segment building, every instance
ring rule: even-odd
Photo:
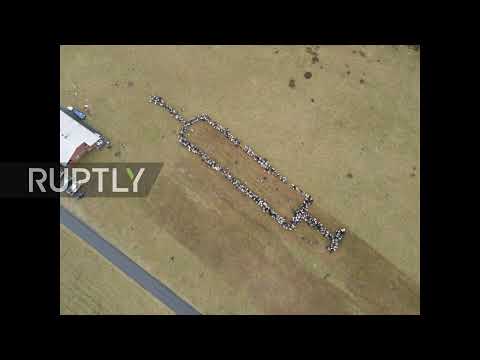
[[[60,108],[60,164],[65,167],[77,161],[86,153],[95,148],[101,148],[106,145],[109,145],[109,141],[105,139],[102,135],[87,125],[76,120],[65,111]]]

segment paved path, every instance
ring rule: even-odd
[[[179,297],[167,287],[147,272],[106,240],[99,235],[87,225],[77,218],[67,210],[61,206],[60,209],[60,222],[95,249],[114,265],[162,302],[178,315],[198,315],[201,314],[189,304]]]

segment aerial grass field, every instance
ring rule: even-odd
[[[60,314],[83,314],[87,315],[104,314],[156,314],[161,315],[174,314],[171,310],[148,293],[132,280],[127,277],[93,249],[62,225],[60,227]]]
[[[420,51],[408,46],[61,46],[60,104],[89,108],[88,122],[112,140],[112,148],[90,153],[84,160],[90,162],[162,162],[163,166],[150,195],[145,198],[62,198],[61,203],[136,262],[205,314],[418,314],[420,274]],[[162,96],[189,118],[204,111],[247,144],[315,199],[311,212],[332,229],[345,225],[348,232],[344,242],[335,254],[325,251],[326,241],[304,223],[292,232],[284,230],[229,184],[178,143],[179,124],[160,108],[147,102],[149,95]],[[136,309],[128,289],[118,288],[113,304],[94,311],[109,313],[157,312],[152,308]],[[275,197],[276,185],[258,176],[258,185],[267,186],[272,200],[285,212],[291,211],[287,198]],[[87,310],[75,304],[76,293],[66,289],[61,295],[73,313]],[[225,153],[222,159],[243,173],[246,165]],[[73,259],[65,256],[65,277]],[[209,139],[194,130],[199,142]],[[213,143],[203,145],[221,154]]]

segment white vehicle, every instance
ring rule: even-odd
[[[81,186],[81,185],[78,184],[78,182],[73,182],[73,180],[70,180],[68,186],[66,190],[67,194],[74,196],[79,190]]]

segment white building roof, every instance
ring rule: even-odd
[[[100,138],[99,134],[93,132],[79,123],[61,110],[60,111],[60,164],[66,165],[70,160],[77,148],[84,143],[90,146],[94,145]]]

